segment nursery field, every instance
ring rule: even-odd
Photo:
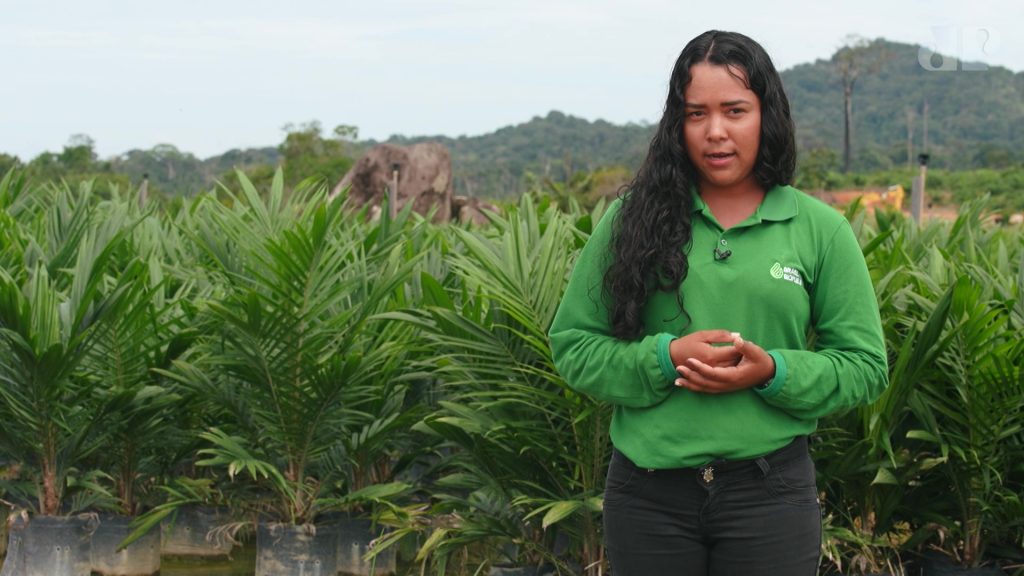
[[[529,194],[501,209],[487,226],[437,225],[407,210],[375,220],[311,184],[287,190],[280,172],[266,190],[245,179],[214,192],[144,206],[118,188],[31,182],[12,170],[0,180],[0,498],[13,519],[6,563],[43,566],[47,560],[27,555],[35,519],[89,517],[92,529],[109,514],[137,519],[117,540],[156,533],[188,508],[219,509],[220,535],[252,546],[256,574],[299,574],[299,562],[314,562],[324,575],[343,572],[338,543],[358,525],[361,570],[431,574],[608,574],[601,534],[602,491],[608,461],[610,408],[572,390],[554,368],[547,333],[577,254],[607,206],[563,208]],[[1024,231],[990,224],[982,198],[963,205],[956,221],[916,224],[901,213],[847,210],[874,280],[888,351],[891,385],[874,404],[823,419],[811,439],[823,509],[822,574],[938,574],[949,565],[1024,574]],[[163,574],[188,574],[169,564]]]

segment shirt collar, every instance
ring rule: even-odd
[[[766,195],[758,209],[757,212],[762,220],[777,221],[782,221],[790,219],[796,216],[799,212],[798,205],[798,201],[795,189],[789,186],[774,186]]]
[[[798,213],[798,201],[795,189],[789,186],[775,186],[766,193],[765,197],[753,216],[759,221],[783,221],[795,217]],[[704,212],[707,206],[694,187],[693,192],[694,205],[693,212]]]

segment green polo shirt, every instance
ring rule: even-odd
[[[745,459],[765,454],[788,444],[796,436],[814,432],[819,416],[874,401],[887,385],[887,359],[875,294],[859,244],[846,219],[829,206],[793,188],[784,186],[771,188],[753,216],[725,231],[696,193],[688,274],[680,289],[690,321],[679,310],[675,293],[655,292],[644,309],[645,334],[638,340],[624,341],[611,336],[608,311],[602,294],[602,278],[610,262],[613,224],[622,202],[615,200],[578,257],[572,275],[549,332],[555,365],[571,387],[614,405],[610,434],[614,445],[638,465],[647,468],[693,467],[717,459]],[[704,329],[727,329],[768,350],[776,362],[776,373],[768,388],[713,395],[694,392],[674,386],[677,375],[668,353],[671,339]],[[808,331],[815,333],[813,350],[808,347]]]

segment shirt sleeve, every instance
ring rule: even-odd
[[[648,335],[636,341],[621,340],[611,335],[608,310],[602,297],[604,275],[610,258],[612,230],[620,201],[616,201],[605,214],[579,255],[549,332],[555,366],[571,387],[602,401],[630,407],[647,407],[660,403],[673,391],[676,374],[668,352],[673,335],[666,333]]]
[[[888,385],[888,371],[886,351],[876,296],[861,249],[849,223],[843,220],[823,253],[816,284],[811,293],[811,320],[816,335],[815,350],[769,350],[776,363],[776,375],[769,386],[757,392],[766,402],[802,419],[817,418],[875,401]]]

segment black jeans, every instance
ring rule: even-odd
[[[615,449],[608,472],[604,504],[605,539],[613,576],[723,576],[730,575],[814,576],[819,563],[821,539],[821,512],[815,481],[815,469],[808,452],[806,437],[798,437],[790,445],[765,456],[750,460],[713,463],[705,467],[658,470],[643,470]]]

